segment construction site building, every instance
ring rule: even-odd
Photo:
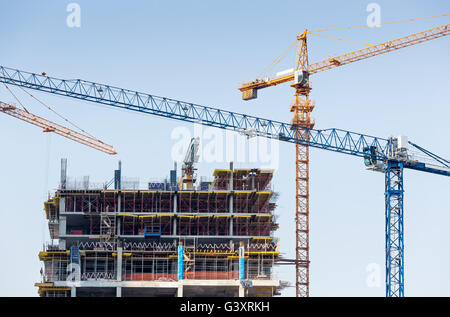
[[[235,169],[231,163],[229,169],[216,169],[210,182],[203,180],[186,190],[177,178],[176,168],[170,171],[170,180],[146,183],[145,189],[139,189],[139,181],[130,181],[123,177],[120,164],[111,181],[102,185],[90,184],[88,176],[79,182],[67,180],[67,161],[63,159],[61,165],[61,184],[53,195],[44,205],[51,240],[38,255],[43,264],[42,281],[35,284],[41,297],[59,296],[96,297],[106,296],[139,297],[145,296],[164,297],[226,296],[233,297],[273,296],[279,293],[280,281],[274,278],[273,268],[279,257],[279,244],[273,233],[278,227],[274,214],[276,195],[272,189],[273,170],[263,169]]]

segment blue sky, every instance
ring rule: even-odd
[[[137,1],[78,1],[81,12],[81,28],[68,28],[66,7],[71,1],[0,1],[0,20],[4,46],[0,53],[0,65],[62,78],[79,78],[288,122],[291,118],[292,89],[286,85],[260,91],[257,101],[242,102],[237,86],[242,82],[253,78],[291,43],[306,28],[311,29],[366,24],[366,7],[371,1]],[[90,175],[92,181],[103,182],[111,179],[119,158],[123,161],[124,174],[142,180],[166,177],[173,164],[170,153],[175,143],[170,137],[175,128],[192,126],[178,122],[146,116],[44,94],[34,94],[91,133],[116,147],[120,155],[112,157],[54,135],[42,134],[38,128],[6,116],[0,116],[0,131],[2,178],[0,185],[1,235],[0,296],[37,296],[37,291],[33,284],[39,280],[40,263],[37,256],[47,236],[42,202],[58,185],[60,157],[68,157],[69,175],[76,176]],[[340,128],[378,136],[408,135],[412,141],[445,157],[450,158],[448,125],[449,117],[448,77],[450,41],[442,38],[319,74],[311,78],[313,90],[311,96],[317,105],[313,113],[317,128]],[[384,178],[382,174],[365,171],[362,160],[312,148],[311,156],[311,296],[384,296]],[[450,296],[450,250],[446,244],[450,239],[450,179],[412,171],[406,171],[405,220],[405,282],[407,296]],[[294,258],[294,147],[290,144],[279,144],[280,163],[275,175],[274,187],[280,194],[277,212],[281,229],[277,233],[282,251],[287,257]],[[374,44],[447,23],[449,17],[437,19],[326,33],[332,36]],[[380,5],[382,22],[401,19],[450,13],[449,1],[375,1]],[[310,61],[314,62],[364,46],[311,36],[309,42]],[[381,287],[367,287],[367,268],[373,262],[381,267]],[[32,112],[59,122],[55,116],[31,99],[18,93]],[[228,163],[199,163],[199,174],[210,176],[214,168],[226,167]],[[284,268],[277,273],[281,279],[294,282],[294,269]],[[292,67],[293,57],[287,57],[276,71]],[[3,87],[0,91],[0,100],[8,102],[13,100]],[[261,164],[248,162],[237,165],[252,168]],[[293,296],[294,288],[287,288],[282,295]]]

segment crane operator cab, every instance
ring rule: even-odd
[[[371,166],[376,165],[377,161],[376,152],[376,147],[374,146],[369,146],[371,147],[366,147],[363,149],[364,155],[364,163],[366,167],[370,167]]]
[[[375,171],[384,172],[385,168],[385,165],[383,161],[378,159],[377,150],[376,146],[368,146],[370,147],[365,147],[363,148],[364,156],[364,163],[366,167],[366,169]]]

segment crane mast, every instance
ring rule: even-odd
[[[295,177],[296,185],[296,210],[295,214],[296,230],[296,297],[309,297],[309,265],[310,261],[309,252],[309,147],[307,143],[305,144],[296,144],[296,154],[295,165],[296,173]],[[305,133],[314,127],[314,123],[311,119],[311,113],[315,106],[309,101],[309,93],[311,89],[309,85],[308,67],[309,67],[306,31],[296,38],[298,43],[297,63],[294,82],[291,86],[295,89],[295,100],[291,107],[291,112],[293,112],[292,128],[295,132],[295,136],[299,138],[301,134],[305,135],[309,142],[309,137]]]
[[[315,63],[310,65],[308,57],[307,35],[314,32],[306,30],[297,37],[298,48],[296,56],[296,66],[291,74],[273,79],[268,78],[263,80],[258,79],[242,85],[239,89],[242,93],[242,100],[249,100],[257,98],[257,90],[293,81],[291,85],[295,90],[295,99],[290,110],[294,115],[292,121],[292,128],[297,139],[302,135],[309,141],[309,136],[306,132],[314,127],[314,122],[310,117],[315,105],[309,99],[310,88],[309,75],[334,68],[430,40],[449,35],[450,31],[449,24],[447,24],[376,45],[369,45],[369,47]],[[403,163],[389,160],[383,168],[386,176],[385,203],[386,225],[386,296],[404,296],[403,251]],[[309,297],[309,176],[309,148],[308,143],[302,144],[296,143],[296,173],[295,177],[296,183],[296,217],[296,297]]]

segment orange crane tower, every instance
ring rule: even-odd
[[[324,30],[314,31],[306,30],[295,39],[298,45],[295,68],[287,75],[272,79],[256,79],[251,82],[243,84],[239,89],[242,93],[242,100],[248,100],[257,98],[257,90],[292,81],[291,87],[295,89],[295,99],[289,110],[294,114],[292,123],[298,138],[307,138],[309,134],[309,129],[313,128],[314,122],[310,118],[315,105],[310,101],[309,96],[311,89],[309,79],[309,75],[358,61],[437,38],[445,36],[450,34],[449,24],[447,24],[376,45],[367,44],[369,47],[311,64],[308,59],[307,34],[324,35],[317,33]],[[296,144],[296,287],[296,297],[309,297],[309,264],[310,260],[309,254],[309,145]],[[412,21],[418,19],[408,19]],[[347,29],[352,27],[341,28]]]

